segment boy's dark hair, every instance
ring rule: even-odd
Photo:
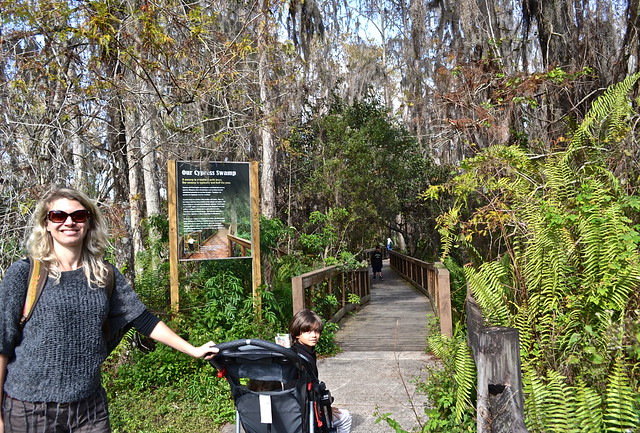
[[[316,331],[321,334],[323,327],[323,323],[321,318],[314,312],[308,309],[303,309],[295,314],[290,325],[289,330],[292,342],[295,342],[296,340],[302,333],[310,331]]]

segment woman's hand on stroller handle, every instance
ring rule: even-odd
[[[209,360],[213,358],[219,351],[214,342],[210,341],[200,346],[195,348],[196,352],[194,356],[197,358],[204,358],[205,360]]]

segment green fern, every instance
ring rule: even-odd
[[[629,94],[635,84],[640,77],[640,72],[628,77],[621,82],[609,87],[592,105],[589,111],[574,134],[570,144],[570,150],[574,151],[593,142],[597,138],[601,136],[608,137],[616,136],[618,130],[627,127],[624,121],[630,112],[630,108],[627,95]]]
[[[616,359],[611,379],[608,385],[605,400],[606,410],[603,417],[606,432],[616,432],[623,433],[640,426],[640,419],[637,412],[634,411],[634,391],[629,384],[627,373],[628,369],[626,363],[621,356]]]
[[[513,320],[513,326],[518,330],[521,356],[524,359],[536,359],[536,354],[535,356],[536,349],[534,344],[535,338],[532,323],[533,325],[533,319],[530,313],[528,305],[525,304],[517,306],[517,311]]]
[[[602,417],[602,405],[603,399],[597,391],[587,386],[583,381],[579,381],[575,388],[576,400],[576,409],[575,413],[576,423],[582,432],[598,432],[602,431],[603,420]]]
[[[630,199],[619,181],[608,168],[601,149],[623,139],[629,129],[628,120],[633,106],[628,95],[640,78],[640,72],[607,89],[593,104],[588,114],[575,131],[566,150],[534,159],[515,146],[494,146],[463,163],[464,173],[438,192],[447,190],[457,199],[454,208],[440,220],[447,254],[458,245],[467,248],[474,265],[465,267],[467,283],[478,303],[488,325],[516,327],[520,332],[527,427],[533,432],[573,432],[630,431],[640,423],[638,419],[640,396],[636,374],[640,369],[640,361],[631,347],[625,348],[634,337],[625,334],[624,325],[632,319],[630,300],[640,285],[640,235],[627,216]],[[441,353],[461,363],[462,376],[468,377],[469,369],[464,366],[462,352],[455,352],[449,347]],[[499,247],[481,254],[472,248],[488,240]],[[484,203],[463,220],[467,206],[473,200]],[[456,379],[457,386],[469,387],[464,380]]]
[[[523,391],[526,397],[524,401],[525,409],[525,419],[528,427],[531,432],[545,431],[546,419],[546,402],[550,393],[540,377],[533,367],[529,365],[523,365]]]
[[[471,400],[475,387],[476,376],[475,367],[471,353],[465,339],[458,336],[459,332],[457,332],[452,339],[440,334],[435,334],[429,338],[427,342],[429,349],[439,358],[443,360],[445,371],[450,373],[453,377],[455,385],[455,397],[452,411],[456,423],[459,423],[464,415],[474,408]]]
[[[475,366],[471,352],[465,341],[464,342],[456,347],[454,374],[454,379],[457,385],[456,392],[456,403],[454,413],[456,422],[461,422],[464,413],[469,411],[473,406],[471,399],[471,394],[475,387],[476,371]]]
[[[438,333],[435,333],[429,337],[428,336],[427,343],[428,349],[433,353],[436,358],[443,359],[448,359],[451,353],[451,351],[449,347],[451,339],[445,336]]]
[[[566,378],[554,371],[549,371],[544,379],[530,367],[525,367],[524,388],[527,398],[525,402],[527,417],[527,424],[531,432],[560,433],[587,432],[601,432],[603,423],[602,410],[602,400],[597,391],[587,386],[584,382],[580,382],[576,387],[566,385]]]
[[[505,284],[509,279],[509,271],[504,267],[502,263],[497,261],[482,264],[479,270],[469,267],[465,267],[465,274],[468,284],[483,312],[484,316],[489,323],[498,326],[506,326],[509,321],[508,299],[506,295]]]
[[[579,431],[575,423],[575,397],[571,388],[566,385],[566,379],[567,378],[552,370],[548,372],[546,385],[548,393],[548,397],[544,402],[546,425],[546,429],[550,432],[565,433],[573,433]]]

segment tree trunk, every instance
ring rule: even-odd
[[[132,228],[131,208],[129,204],[129,179],[130,171],[127,159],[127,140],[123,111],[124,107],[119,97],[114,96],[111,100],[107,110],[110,127],[108,131],[108,144],[113,162],[112,176],[114,180],[114,205],[118,226],[118,233],[114,233],[116,254],[115,258],[116,266],[120,269],[124,269],[124,276],[133,284],[135,279],[135,255]]]
[[[74,187],[84,192],[88,192],[89,183],[87,173],[87,168],[86,157],[87,153],[81,137],[81,126],[82,120],[78,118],[74,120],[76,124],[71,138],[72,155],[73,165],[73,183]],[[79,112],[76,116],[80,116]]]
[[[566,0],[538,0],[537,12],[536,16],[538,25],[538,29],[539,41],[542,54],[543,64],[545,68],[556,66],[561,67],[566,67],[573,64],[572,59],[575,54],[574,50],[577,46],[572,47],[573,35],[578,34],[571,18],[571,7]]]
[[[259,80],[260,96],[262,111],[260,120],[261,124],[262,158],[261,192],[260,191],[261,205],[261,213],[269,218],[274,218],[276,214],[275,203],[275,147],[273,133],[271,129],[270,120],[273,112],[274,112],[269,95],[269,91],[267,82],[269,73],[268,52],[268,46],[267,42],[269,29],[269,15],[268,0],[264,0],[263,5],[263,22],[260,31],[258,48],[260,57],[259,60]]]
[[[468,343],[472,350],[477,369],[477,433],[523,433],[527,432],[524,422],[524,403],[521,374],[519,337],[517,329],[504,327],[485,327],[479,307],[469,290],[467,296],[466,305],[468,337]]]
[[[615,76],[615,81],[621,81],[625,75],[630,75],[634,73],[638,70],[638,65],[640,53],[640,0],[629,0],[628,5],[626,32],[620,52],[620,63],[622,67],[620,73]]]
[[[396,231],[396,249],[399,251],[406,251],[407,247],[406,245],[406,241],[405,237],[402,232],[398,231]],[[396,223],[397,227],[402,227],[403,223],[403,218],[401,214],[396,215]]]
[[[129,100],[125,102],[125,110],[124,123],[126,139],[126,156],[128,171],[128,183],[129,187],[127,192],[129,208],[133,251],[135,256],[143,250],[144,246],[143,234],[141,227],[144,216],[144,193],[141,180],[141,162],[139,128],[139,118],[135,104]]]
[[[157,111],[155,107],[152,87],[149,83],[145,82],[146,86],[145,92],[146,98],[140,101],[141,126],[140,129],[140,145],[142,153],[142,164],[147,218],[148,217],[159,215],[161,210],[160,205],[159,188],[156,179],[156,174],[158,171],[158,165],[156,159],[156,152],[157,142],[156,138],[155,127],[157,116]]]

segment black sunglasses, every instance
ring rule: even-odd
[[[47,217],[51,222],[56,223],[62,223],[66,222],[67,218],[71,217],[72,221],[76,223],[83,223],[87,221],[90,216],[90,211],[83,209],[72,212],[69,214],[63,211],[59,210],[52,210],[47,213]]]

